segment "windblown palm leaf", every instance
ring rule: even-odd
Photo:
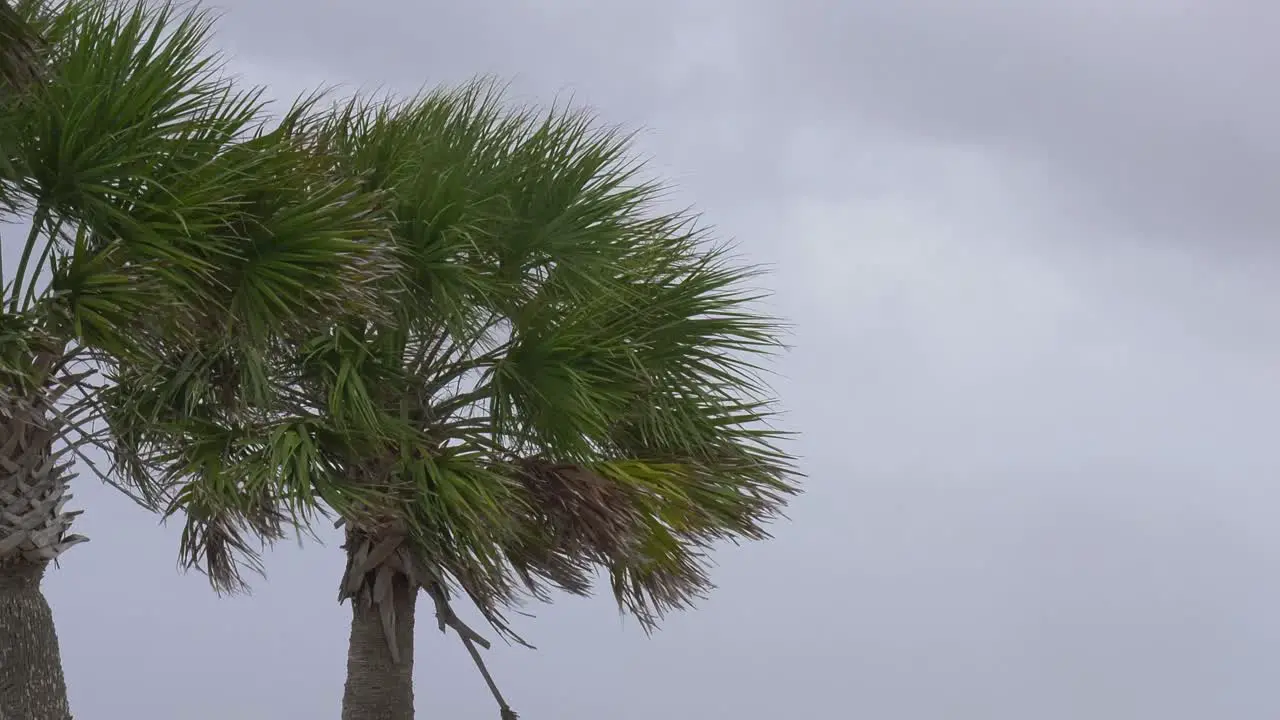
[[[182,468],[156,483],[154,471],[132,477],[147,494],[169,493],[172,511],[187,512],[186,559],[225,589],[241,581],[237,566],[258,536],[277,537],[283,522],[309,523],[317,510],[331,509],[347,527],[348,567],[339,597],[383,611],[385,628],[396,624],[390,590],[400,577],[428,590],[442,625],[456,628],[472,650],[479,637],[453,615],[449,599],[460,590],[506,637],[515,638],[502,613],[530,593],[541,598],[550,587],[586,594],[598,570],[609,572],[617,600],[649,627],[668,609],[683,607],[709,587],[705,554],[717,540],[758,539],[795,489],[793,467],[767,423],[773,413],[756,364],[777,348],[778,324],[754,308],[756,269],[739,265],[726,247],[714,245],[686,214],[660,211],[661,187],[644,181],[627,154],[629,138],[572,111],[511,112],[490,83],[478,83],[397,103],[356,100],[302,124],[322,156],[339,158],[332,171],[387,201],[398,273],[385,278],[388,318],[341,317],[326,331],[262,370],[275,395],[256,412],[229,417],[219,409],[214,367],[163,359],[120,379],[121,393],[162,382],[173,391],[162,405],[115,420],[116,431],[155,467]]]

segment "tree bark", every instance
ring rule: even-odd
[[[383,615],[378,604],[352,599],[352,617],[345,688],[341,719],[346,720],[414,720],[413,672],[414,628],[417,588],[411,587],[406,576],[397,572],[391,582],[390,600],[394,613],[393,625],[399,657],[398,661],[393,656],[383,624]]]
[[[31,563],[18,560],[0,566],[0,720],[72,720],[59,647],[51,610],[40,588],[46,563]]]

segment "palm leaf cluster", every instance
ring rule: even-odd
[[[207,47],[209,16],[152,4],[133,5],[72,0],[56,4],[24,3],[0,13],[21,22],[47,43],[37,57],[43,80],[0,105],[0,134],[7,169],[1,183],[12,212],[26,214],[30,228],[8,268],[1,263],[0,324],[6,340],[0,355],[1,396],[16,404],[68,383],[67,401],[41,411],[57,414],[65,429],[54,439],[70,452],[92,443],[122,449],[100,423],[107,415],[101,381],[132,362],[178,346],[260,359],[314,318],[349,312],[377,296],[372,287],[388,262],[375,212],[379,199],[333,174],[289,122],[269,124],[259,89],[237,90]]]

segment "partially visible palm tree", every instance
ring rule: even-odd
[[[465,594],[501,634],[517,641],[502,612],[530,594],[545,599],[548,587],[587,594],[598,570],[606,571],[618,601],[650,628],[669,609],[683,607],[710,587],[705,554],[716,541],[765,537],[764,525],[795,490],[791,461],[767,425],[770,398],[757,366],[777,346],[778,325],[753,306],[756,269],[738,264],[725,246],[712,244],[688,214],[660,211],[661,187],[642,181],[624,135],[598,128],[582,113],[507,111],[491,84],[480,83],[399,103],[354,101],[308,123],[319,153],[340,158],[334,171],[387,198],[400,272],[386,279],[387,319],[345,316],[274,366],[275,402],[261,414],[194,429],[187,419],[202,395],[175,381],[166,405],[124,415],[113,424],[118,434],[155,453],[132,482],[187,512],[186,558],[224,588],[241,581],[230,549],[247,550],[263,518],[312,522],[315,510],[331,510],[345,527],[347,564],[338,598],[353,605],[343,720],[407,720],[413,717],[412,662],[416,596],[421,588],[433,600],[439,627],[457,630],[477,664],[482,637],[459,620],[450,603]],[[162,359],[121,379],[121,388],[154,386],[179,365]],[[505,718],[515,717],[485,671]]]
[[[131,462],[126,445],[115,445],[98,424],[115,400],[137,406],[154,388],[134,387],[139,397],[105,392],[104,380],[137,362],[176,352],[222,370],[222,392],[253,399],[258,368],[269,362],[275,347],[322,317],[360,312],[374,296],[372,283],[386,263],[361,264],[360,258],[378,257],[382,226],[372,213],[379,199],[336,175],[296,131],[303,105],[272,130],[267,127],[259,90],[238,90],[222,75],[217,57],[207,52],[210,18],[196,9],[178,10],[164,3],[66,0],[54,3],[25,2],[0,8],[5,89],[0,98],[0,145],[7,165],[1,181],[9,220],[29,220],[25,240],[4,242],[14,264],[0,268],[0,712],[24,720],[65,720],[70,714],[51,612],[39,586],[49,564],[85,538],[71,532],[71,463],[87,446],[103,446],[123,463]]]

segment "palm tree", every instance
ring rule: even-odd
[[[136,397],[111,388],[109,378],[138,360],[177,352],[227,370],[221,382],[238,396],[253,398],[253,370],[291,336],[334,314],[353,314],[373,300],[375,280],[391,260],[361,264],[360,258],[382,258],[384,229],[373,212],[380,200],[337,175],[296,130],[304,104],[268,129],[259,90],[237,90],[206,48],[211,21],[204,12],[151,2],[123,3],[68,0],[57,3],[25,2],[0,10],[6,86],[0,101],[0,143],[6,163],[0,182],[10,220],[28,219],[30,228],[7,267],[0,257],[0,619],[0,708],[8,718],[64,720],[70,716],[56,632],[40,583],[48,565],[85,538],[70,531],[76,511],[68,511],[74,459],[95,470],[84,449],[103,446],[122,463],[130,462],[127,446],[114,444],[98,423],[115,411],[108,402],[143,403],[151,388],[135,387]],[[14,27],[43,42],[13,45]]]
[[[253,547],[257,527],[313,523],[316,511],[332,513],[345,528],[347,564],[338,599],[353,601],[343,720],[406,720],[413,717],[413,632],[418,591],[432,598],[439,629],[455,629],[493,690],[505,718],[514,717],[480,660],[481,635],[460,621],[451,603],[464,594],[503,637],[518,641],[502,612],[530,595],[545,600],[551,587],[585,595],[603,570],[620,604],[650,628],[667,610],[683,607],[710,587],[705,554],[717,540],[765,538],[764,526],[795,489],[792,463],[765,422],[772,412],[757,364],[777,347],[778,324],[755,309],[749,283],[758,270],[736,263],[727,246],[713,244],[686,213],[660,211],[661,186],[642,181],[640,165],[628,159],[629,138],[570,111],[507,111],[493,85],[483,82],[402,102],[354,100],[305,124],[319,154],[339,159],[333,170],[385,198],[400,272],[385,279],[386,318],[340,317],[325,332],[276,358],[271,406],[227,424],[190,426],[208,380],[183,385],[185,363],[162,358],[119,379],[121,388],[171,386],[164,404],[130,412],[112,422],[137,456],[153,453],[131,480],[138,490],[170,499],[170,512],[185,511],[184,558],[225,590],[242,582],[237,559]]]

